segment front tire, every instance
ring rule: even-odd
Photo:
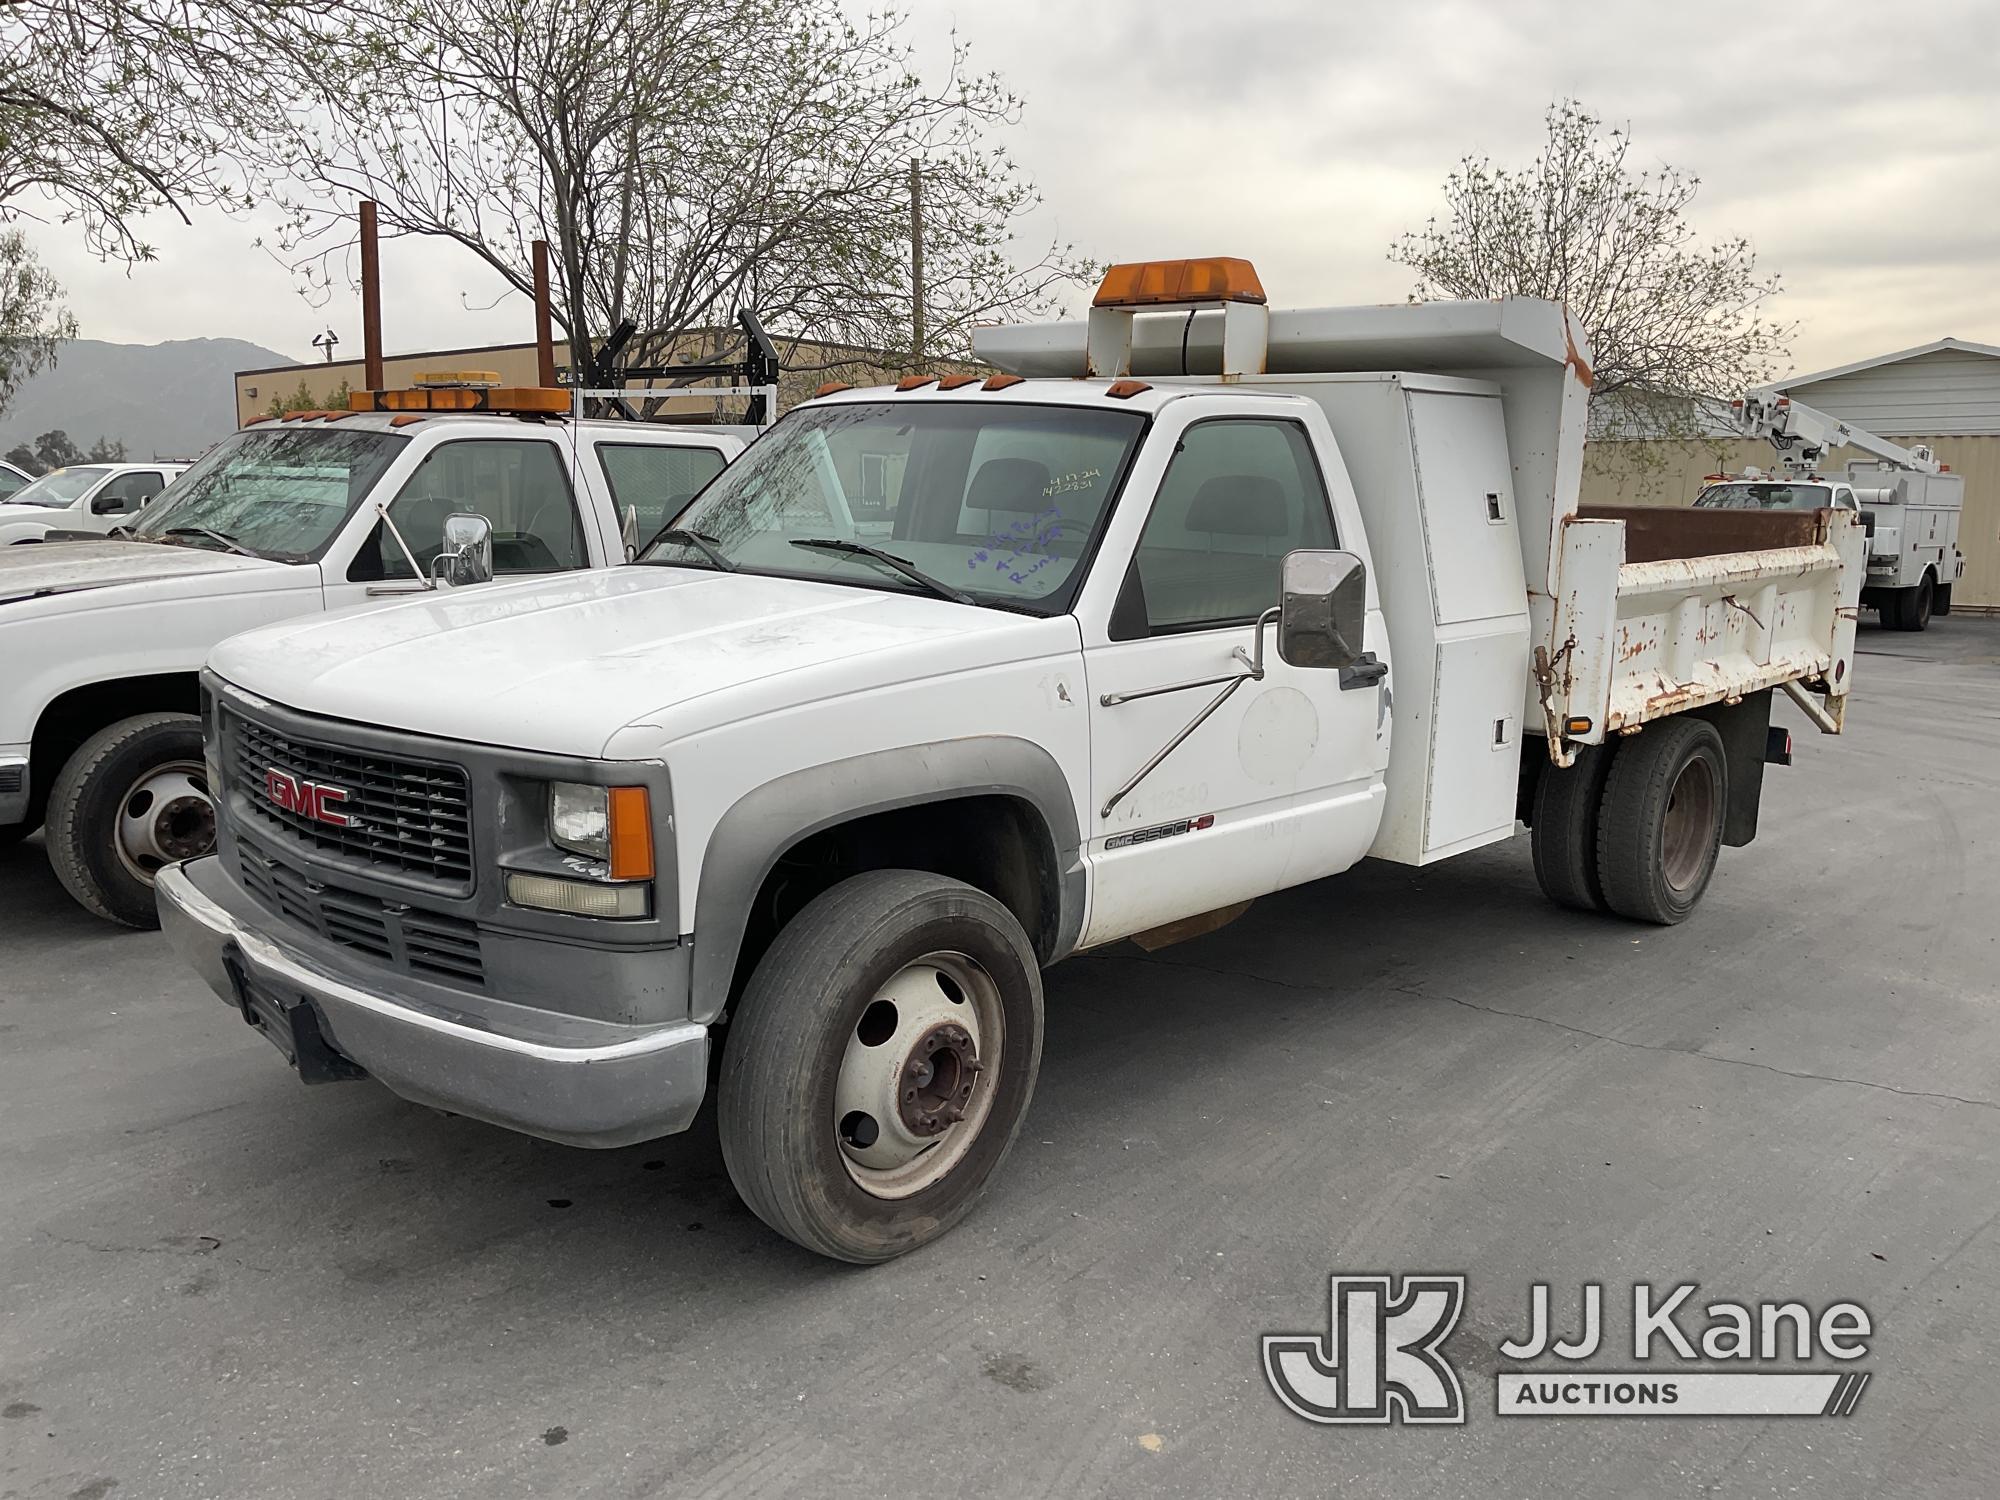
[[[152,713],[129,718],[97,732],[70,757],[52,783],[47,814],[47,847],[51,864],[61,884],[79,903],[100,917],[137,929],[159,926],[152,877],[165,864],[211,852],[214,846],[215,811],[204,765],[200,719],[188,714]]]
[[[1707,720],[1679,717],[1652,724],[1640,735],[1621,746],[1607,779],[1599,819],[1598,874],[1608,909],[1630,919],[1668,926],[1684,920],[1698,903],[1712,877],[1719,853],[1728,793],[1727,761],[1719,733]]]
[[[725,1164],[742,1199],[767,1225],[811,1251],[856,1264],[882,1263],[937,1238],[964,1216],[1008,1153],[1032,1097],[1042,1042],[1042,987],[1032,944],[1008,908],[969,885],[920,871],[878,871],[854,876],[817,897],[783,928],[760,961],[732,1018],[718,1087],[718,1126]]]

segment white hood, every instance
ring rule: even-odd
[[[287,568],[285,564],[216,550],[118,540],[26,544],[0,548],[0,608],[24,599],[172,580],[186,580]]]
[[[1073,620],[1038,618],[868,588],[660,566],[631,566],[513,584],[434,593],[366,613],[291,621],[238,635],[216,648],[209,664],[224,679],[275,702],[314,714],[480,743],[587,756],[601,756],[613,736],[630,724],[658,725],[654,743],[782,706],[945,672],[1076,649]]]

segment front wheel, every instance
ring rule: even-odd
[[[190,714],[150,713],[123,720],[93,735],[70,757],[52,783],[47,813],[47,844],[50,861],[60,882],[79,903],[101,917],[132,927],[149,928],[159,925],[152,880],[166,864],[208,853],[214,848],[216,814],[204,764],[200,719]]]
[[[854,876],[817,897],[784,927],[757,966],[731,1022],[718,1089],[718,1125],[725,1163],[740,1196],[766,1224],[809,1250],[855,1264],[884,1262],[940,1236],[966,1214],[1011,1147],[1032,1096],[1042,1042],[1042,988],[1032,945],[1008,908],[970,885],[919,871],[879,871]]]

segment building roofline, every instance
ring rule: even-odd
[[[1956,351],[2000,359],[2000,346],[1964,340],[1948,336],[1929,343],[1826,369],[1794,375],[1756,387],[1759,392],[1784,392],[1796,387],[1880,367],[1939,352]]]

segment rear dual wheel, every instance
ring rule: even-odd
[[[854,876],[814,899],[779,934],[758,965],[732,1020],[718,1084],[718,1124],[725,1164],[741,1197],[767,1225],[816,1253],[860,1264],[885,1261],[935,1239],[963,1217],[1007,1154],[1031,1099],[1042,1043],[1042,994],[1038,964],[1026,934],[1007,908],[971,886],[919,871],[880,871]]]
[[[1545,769],[1537,793],[1534,850],[1537,879],[1550,899],[1573,909],[1607,910],[1631,919],[1665,926],[1681,922],[1692,912],[1707,888],[1719,857],[1728,792],[1727,762],[1719,732],[1704,718],[1677,717],[1651,724],[1639,736],[1581,750],[1570,769]]]

